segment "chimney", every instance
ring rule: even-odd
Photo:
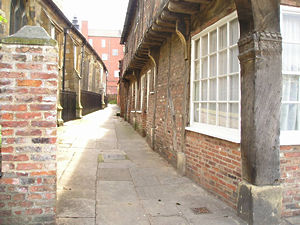
[[[72,21],[72,23],[77,30],[79,30],[79,26],[77,17],[74,17]]]
[[[86,39],[88,40],[88,21],[82,21],[81,28],[81,32]]]

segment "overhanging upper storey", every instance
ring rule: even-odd
[[[151,1],[135,0],[129,0],[127,12],[124,26],[121,38],[121,44],[125,44],[125,54],[123,62],[122,75],[125,76],[130,71],[140,69],[145,65],[148,60],[148,55],[151,48],[158,47],[172,34],[176,32],[182,41],[186,41],[189,35],[190,23],[190,19],[191,15],[198,13],[208,7],[214,0],[155,0]]]

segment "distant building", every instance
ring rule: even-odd
[[[119,62],[123,57],[123,47],[120,43],[121,31],[117,30],[111,30],[89,29],[88,26],[88,21],[82,21],[81,31],[82,33],[93,47],[102,59],[106,65],[108,70],[107,83],[107,95],[109,99],[116,99],[117,95],[117,88],[119,77]]]

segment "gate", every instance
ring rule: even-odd
[[[62,118],[64,122],[65,122],[76,119],[76,92],[68,91],[62,91],[60,92],[61,96],[61,103],[63,108],[62,113]]]
[[[99,110],[102,108],[102,101],[101,94],[96,93],[87,91],[81,90],[81,102],[83,109],[82,114],[85,115],[92,112]]]

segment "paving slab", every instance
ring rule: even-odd
[[[105,181],[132,181],[132,178],[130,174],[129,169],[123,168],[102,168],[98,170],[98,177],[97,175],[98,180]]]
[[[151,225],[190,225],[190,224],[184,217],[178,216],[169,216],[163,217],[159,216],[157,217],[150,217]]]
[[[98,204],[103,205],[103,204],[122,203],[128,203],[139,202],[138,198],[133,182],[127,181],[98,181],[97,184],[97,200]]]
[[[93,200],[84,198],[72,198],[65,201],[64,200],[63,198],[60,202],[60,200],[58,200],[57,205],[57,215],[59,218],[62,217],[75,217],[79,218],[80,217],[84,218],[89,217],[95,217],[95,207],[96,203],[94,199]]]
[[[58,218],[57,221],[57,225],[95,225],[95,218]]]
[[[96,221],[97,221],[96,225],[150,225],[150,223],[147,217],[141,204],[137,203],[129,203],[125,204],[115,204],[103,205],[99,204],[97,207],[97,216]]]

